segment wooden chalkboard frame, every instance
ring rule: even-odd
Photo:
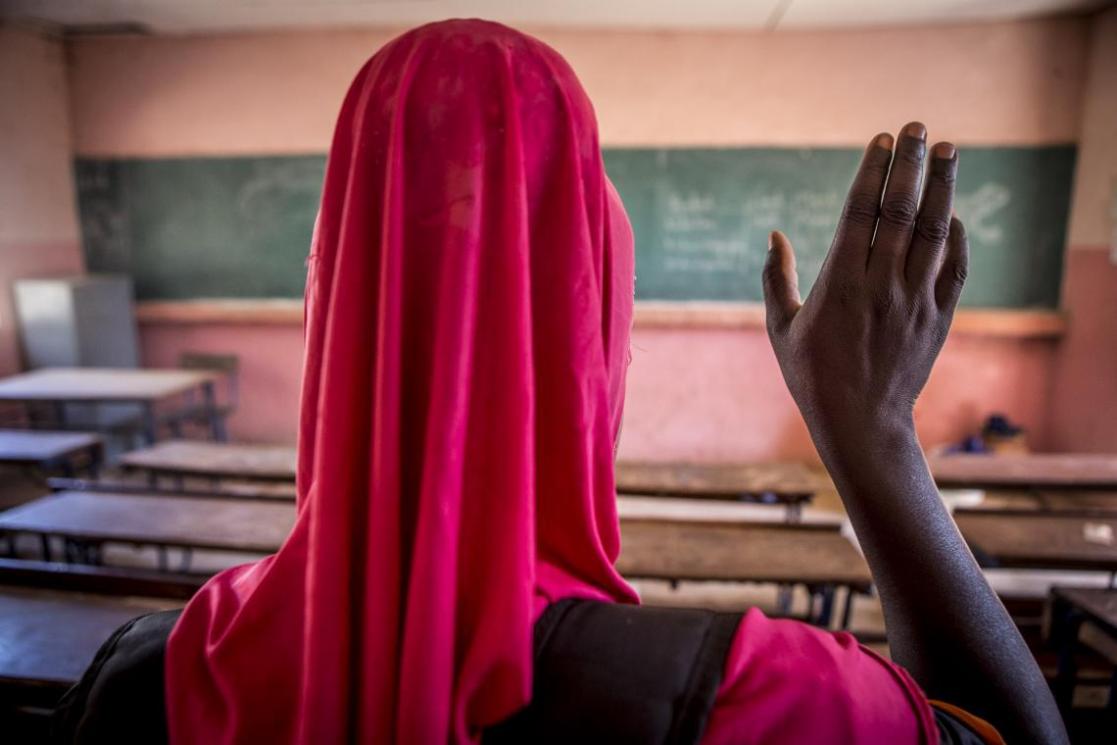
[[[141,324],[166,325],[246,324],[251,325],[301,325],[303,321],[303,301],[296,299],[200,299],[181,301],[148,301],[137,304],[137,319]],[[763,305],[755,303],[649,301],[636,301],[635,326],[639,329],[763,329],[765,324]],[[956,311],[951,334],[1022,339],[1059,339],[1067,330],[1067,319],[1064,313],[1050,310],[964,309]]]

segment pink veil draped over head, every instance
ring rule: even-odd
[[[603,169],[593,109],[569,65],[547,45],[500,25],[479,21],[452,21],[420,27],[391,41],[362,68],[345,97],[330,150],[306,284],[306,343],[299,440],[297,521],[290,536],[276,555],[217,574],[189,603],[169,640],[165,673],[171,743],[466,743],[528,702],[532,686],[532,623],[547,602],[569,595],[636,603],[636,595],[613,568],[619,547],[612,458],[622,407],[633,305],[634,263],[632,229]]]

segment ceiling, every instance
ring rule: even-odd
[[[453,17],[482,17],[523,26],[776,29],[994,21],[1077,12],[1111,4],[1111,0],[0,0],[0,17],[34,22],[71,31],[93,31],[134,25],[150,32],[167,34],[345,26],[402,26]]]

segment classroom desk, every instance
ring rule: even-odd
[[[98,562],[96,546],[109,542],[159,546],[161,567],[166,568],[166,547],[180,547],[184,549],[206,549],[252,553],[271,553],[277,550],[294,524],[295,504],[231,499],[201,499],[186,497],[152,496],[83,492],[60,492],[0,513],[0,531],[39,534],[44,559],[51,560],[50,537],[59,535],[68,542],[93,551],[78,557],[86,561]],[[184,558],[184,572],[188,566],[188,558]],[[68,549],[66,558],[74,558]]]
[[[34,466],[44,470],[59,469],[68,476],[73,476],[79,467],[95,476],[103,460],[103,441],[98,435],[90,433],[17,430],[0,430],[0,463],[25,466]]]
[[[787,462],[744,464],[707,464],[622,461],[616,464],[616,487],[619,494],[662,496],[681,496],[785,504],[788,510],[788,519],[793,521],[798,518],[803,504],[809,502],[821,487],[820,479],[801,463]]]
[[[1111,712],[1117,715],[1117,588],[1089,588],[1053,587],[1049,596],[1045,619],[1045,635],[1058,652],[1059,660],[1057,673],[1052,685],[1057,701],[1064,713],[1070,712],[1077,675],[1076,655],[1079,646],[1085,646],[1107,660],[1114,668],[1108,705]]]
[[[928,463],[936,483],[942,487],[997,489],[1028,488],[1079,489],[1100,489],[1117,490],[1117,456],[1085,454],[1041,454],[995,455],[957,454],[953,455],[937,455],[928,457]]]
[[[954,515],[959,529],[980,563],[983,567],[1092,570],[1117,572],[1117,515],[1081,515],[1054,513],[989,512],[959,512]]]
[[[50,708],[65,690],[79,679],[99,648],[114,631],[127,621],[139,615],[180,606],[182,601],[100,595],[4,585],[0,587],[0,696],[9,707],[17,702]]]
[[[154,483],[160,476],[177,477],[201,477],[213,479],[234,479],[244,481],[291,482],[295,480],[297,456],[295,447],[178,440],[170,440],[124,454],[119,462],[124,469],[147,472]]]
[[[864,560],[848,540],[837,531],[802,527],[793,524],[743,525],[697,525],[645,520],[626,520],[621,523],[622,549],[616,567],[623,576],[635,579],[655,579],[671,581],[723,581],[769,583],[785,585],[804,584],[814,594],[816,589],[822,589],[823,606],[815,620],[822,625],[828,624],[833,600],[833,588],[846,587],[848,594],[841,627],[848,626],[854,592],[868,592],[873,579]]]
[[[0,559],[0,714],[5,742],[37,742],[45,740],[49,726],[49,714],[67,688],[77,681],[102,645],[118,627],[140,614],[181,607],[203,582],[202,577],[129,569],[118,569],[6,559]]]
[[[216,412],[214,384],[215,373],[192,370],[111,368],[44,368],[0,379],[0,402],[31,403],[50,403],[56,405],[56,418],[64,420],[64,404],[81,403],[97,404],[130,403],[139,405],[143,411],[143,433],[150,444],[156,440],[155,405],[177,396],[201,392],[204,404],[211,412]],[[211,428],[216,439],[221,425],[215,413],[210,418]]]

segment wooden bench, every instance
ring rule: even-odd
[[[732,525],[795,525],[805,529],[840,530],[845,518],[839,513],[805,508],[796,523],[787,523],[785,510],[777,505],[746,503],[690,498],[650,497],[621,495],[617,498],[618,514],[622,521],[636,520],[669,522],[685,524]]]
[[[936,483],[942,487],[994,489],[1008,489],[1117,490],[1117,456],[1085,454],[1041,454],[995,455],[957,454],[953,455],[937,455],[928,457],[928,463]]]
[[[1061,512],[1051,513],[1030,513],[991,511],[956,513],[955,519],[959,529],[982,567],[1091,570],[1117,572],[1117,516],[1109,513],[1086,515]]]
[[[46,735],[49,714],[62,694],[79,679],[102,644],[117,628],[138,615],[181,606],[200,584],[200,578],[148,572],[0,559],[0,719],[5,725],[3,736],[7,742],[42,741]]]
[[[70,477],[84,471],[95,477],[103,461],[103,439],[96,434],[79,432],[64,432],[0,429],[0,464],[35,467],[44,472],[59,471]]]
[[[0,531],[35,534],[40,537],[43,559],[52,558],[51,536],[63,537],[64,552],[66,559],[96,563],[100,560],[100,546],[106,542],[156,546],[159,550],[161,568],[167,568],[166,547],[184,548],[183,571],[189,567],[189,550],[202,549],[263,554],[276,552],[295,522],[295,506],[290,504],[252,500],[219,499],[80,492],[60,492],[0,513]]]
[[[811,501],[824,482],[804,465],[797,462],[741,464],[709,464],[621,461],[616,464],[616,486],[618,494],[657,496],[693,497],[779,504],[786,505],[789,520],[796,521],[804,504]]]
[[[215,480],[230,479],[242,481],[279,482],[295,482],[297,455],[294,447],[172,440],[146,448],[129,452],[122,456],[119,463],[123,469],[146,472],[155,484],[159,477],[197,477]]]
[[[1113,667],[1108,704],[1111,716],[1117,715],[1117,588],[1087,588],[1053,587],[1050,594],[1045,622],[1045,636],[1058,652],[1058,671],[1051,687],[1065,716],[1071,711],[1074,691],[1078,676],[1077,653],[1081,647],[1085,647],[1108,661]]]
[[[177,486],[167,487],[161,484],[156,486],[129,480],[111,479],[79,479],[54,477],[47,479],[47,485],[53,492],[72,491],[124,494],[140,496],[176,496],[200,498],[272,501],[292,503],[296,500],[296,492],[292,484],[224,481],[214,488]]]
[[[872,578],[865,561],[848,540],[837,531],[805,528],[790,524],[746,525],[697,525],[645,520],[624,520],[622,524],[622,550],[616,567],[623,576],[634,579],[655,579],[671,581],[723,581],[790,585],[801,584],[822,598],[822,607],[812,620],[823,625],[829,624],[835,588],[847,588],[847,599],[841,622],[843,628],[848,626],[854,592],[869,592]]]

